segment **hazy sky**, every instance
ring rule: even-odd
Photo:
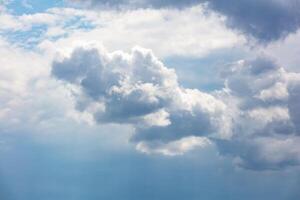
[[[300,53],[300,0],[110,0],[0,0],[0,199],[7,200],[161,200],[266,200],[298,200],[300,196]]]

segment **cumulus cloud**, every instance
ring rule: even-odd
[[[285,71],[269,58],[259,57],[253,60],[242,60],[232,64],[222,74],[225,81],[224,89],[208,93],[195,89],[185,88],[178,83],[175,71],[167,67],[153,55],[150,50],[135,48],[129,53],[118,51],[110,53],[99,47],[89,45],[76,48],[73,52],[54,61],[52,67],[52,75],[62,81],[70,88],[77,103],[76,108],[82,112],[89,112],[99,124],[111,123],[116,124],[130,124],[135,130],[130,141],[137,145],[137,149],[145,153],[160,153],[166,155],[179,155],[200,146],[204,146],[211,142],[215,143],[221,154],[233,156],[239,166],[251,169],[277,169],[292,165],[300,164],[299,154],[300,150],[296,145],[299,138],[299,86],[300,74]],[[292,149],[287,148],[292,145]]]
[[[133,8],[142,7],[163,8],[167,7],[172,8],[182,8],[202,3],[205,3],[209,8],[226,16],[228,26],[240,30],[247,35],[256,38],[260,41],[265,42],[273,41],[285,36],[290,32],[294,32],[300,27],[300,4],[298,0],[289,0],[285,1],[281,0],[234,0],[229,3],[225,0],[178,0],[168,0],[164,1],[152,0],[139,0],[135,1],[129,0],[117,0],[113,1],[103,0],[90,0],[86,1],[78,0],[68,0],[71,2],[80,3],[86,6],[114,7],[123,8],[121,7]]]
[[[0,113],[0,149],[1,153],[5,152],[5,148],[14,149],[15,145],[9,142],[21,139],[26,140],[30,138],[36,142],[38,141],[44,144],[57,143],[64,146],[70,142],[74,142],[74,137],[81,135],[82,139],[95,140],[97,144],[97,148],[105,146],[116,149],[122,148],[127,145],[126,140],[132,132],[131,127],[123,125],[98,125],[97,127],[90,125],[94,123],[89,113],[81,113],[74,109],[74,104],[68,89],[63,86],[65,85],[60,84],[50,76],[52,58],[48,55],[26,50],[15,46],[0,37]],[[97,135],[97,141],[93,136]],[[118,134],[121,130],[123,134]]]
[[[279,66],[273,61],[268,58],[262,57],[248,61],[238,61],[229,68],[225,74],[226,78],[226,92],[220,92],[223,99],[229,102],[236,102],[235,106],[236,114],[234,117],[233,136],[230,140],[218,140],[216,142],[221,154],[232,155],[240,166],[251,169],[277,169],[292,165],[299,165],[300,161],[299,156],[299,148],[297,144],[299,140],[299,102],[299,81],[300,75],[296,73],[288,72]]]
[[[225,115],[227,111],[227,106],[221,101],[217,99],[212,95],[200,91],[196,89],[189,89],[181,87],[178,83],[175,71],[166,67],[153,55],[151,51],[140,48],[134,48],[130,53],[118,52],[109,53],[102,49],[88,46],[75,49],[72,54],[67,57],[54,61],[52,68],[52,73],[57,79],[62,80],[70,85],[77,100],[77,108],[81,110],[90,112],[98,123],[108,123],[131,124],[135,129],[135,133],[131,140],[145,148],[151,143],[160,144],[160,149],[162,144],[172,144],[174,146],[173,142],[177,141],[190,136],[203,136],[214,135],[221,138],[230,137],[230,119]],[[186,151],[191,148],[184,148],[181,150]]]

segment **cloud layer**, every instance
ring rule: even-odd
[[[255,38],[262,42],[269,42],[281,38],[298,29],[300,25],[300,2],[297,0],[289,0],[285,1],[281,0],[234,0],[229,3],[225,0],[210,0],[212,1],[204,0],[168,0],[164,1],[152,0],[139,0],[135,1],[129,0],[117,0],[113,1],[101,0],[91,0],[87,1],[77,0],[70,0],[70,2],[80,2],[84,5],[93,7],[97,6],[104,7],[117,7],[138,8],[140,7],[145,8],[149,7],[153,8],[182,8],[204,3],[206,4],[208,8],[221,14],[227,17],[227,24],[229,27],[237,29],[247,35]]]
[[[135,133],[130,140],[137,144],[137,149],[146,153],[161,153],[167,155],[181,154],[196,147],[201,147],[213,143],[217,146],[221,154],[233,156],[239,166],[254,169],[276,169],[292,165],[300,165],[300,149],[297,145],[299,138],[299,100],[300,74],[287,72],[270,59],[263,57],[247,61],[243,60],[232,64],[225,69],[222,74],[225,84],[223,90],[206,93],[196,89],[185,88],[178,83],[175,71],[167,67],[153,55],[150,50],[135,48],[129,53],[118,51],[111,53],[100,47],[88,45],[75,48],[71,54],[58,59],[53,62],[52,69],[53,76],[66,83],[72,92],[77,104],[76,109],[93,116],[94,120],[100,123],[128,124],[134,127]]]

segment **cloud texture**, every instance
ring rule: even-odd
[[[232,65],[226,75],[226,86],[228,93],[223,98],[230,102],[236,102],[236,114],[234,118],[233,137],[229,140],[217,141],[221,153],[233,155],[236,159],[237,163],[243,167],[255,169],[276,169],[291,165],[298,165],[300,160],[299,158],[300,148],[298,146],[300,132],[298,128],[299,119],[295,116],[299,114],[298,103],[300,99],[297,90],[299,90],[299,74],[287,72],[282,68],[278,66],[272,60],[262,57],[249,61],[240,61]]]
[[[129,0],[116,0],[112,1],[104,0],[91,0],[87,1],[77,0],[70,0],[70,2],[80,2],[85,5],[93,7],[97,6],[104,7],[110,7],[145,8],[149,7],[154,8],[183,8],[203,3],[205,3],[208,8],[221,14],[227,17],[227,25],[232,28],[240,30],[242,33],[255,38],[262,42],[269,42],[284,37],[290,33],[296,31],[300,25],[300,4],[299,0],[234,0],[229,2],[225,0],[170,0],[161,1],[155,0],[139,0],[135,1]]]
[[[136,48],[129,54],[122,52],[107,53],[103,50],[88,47],[75,49],[71,55],[63,60],[54,62],[52,72],[54,76],[72,85],[75,95],[78,96],[78,103],[77,107],[82,110],[87,110],[92,113],[94,117],[98,122],[114,123],[128,123],[133,124],[136,128],[137,133],[133,140],[137,141],[148,140],[161,140],[162,136],[166,142],[182,138],[187,135],[206,135],[212,132],[219,134],[225,137],[230,133],[220,128],[221,125],[228,123],[224,117],[227,108],[225,104],[218,100],[213,96],[194,89],[181,88],[177,81],[177,77],[175,71],[166,67],[148,50]],[[158,132],[164,132],[164,134],[158,134]]]
[[[167,155],[174,155],[181,154],[196,147],[203,146],[213,143],[217,146],[221,154],[233,156],[239,166],[254,169],[276,169],[292,165],[300,165],[300,149],[297,145],[299,138],[299,100],[300,74],[287,72],[273,61],[264,57],[259,57],[255,60],[239,61],[227,67],[222,74],[225,83],[223,90],[206,93],[196,89],[185,88],[178,83],[175,71],[167,67],[153,55],[150,50],[135,48],[129,53],[118,51],[111,53],[100,47],[88,45],[75,48],[71,54],[55,60],[52,66],[52,73],[54,77],[65,82],[72,92],[77,103],[76,107],[79,111],[92,115],[95,121],[101,123],[129,124],[134,127],[135,132],[130,141],[137,143],[137,149],[146,153],[161,153]]]

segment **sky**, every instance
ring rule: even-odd
[[[51,0],[0,0],[0,199],[9,200],[142,200],[266,200],[299,200],[300,192],[300,0]]]

